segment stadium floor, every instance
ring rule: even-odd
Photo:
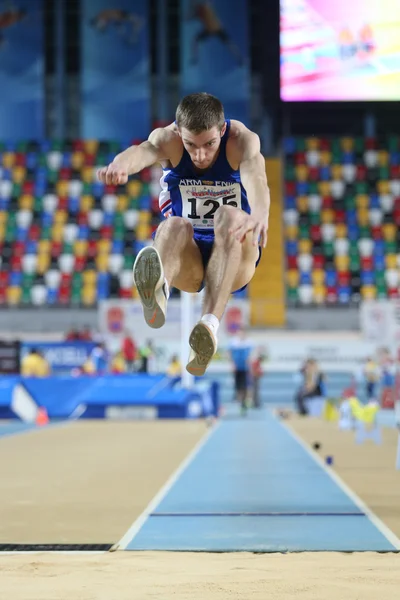
[[[293,598],[382,598],[395,598],[400,583],[399,556],[393,552],[400,548],[400,478],[394,467],[397,432],[387,429],[384,433],[384,444],[377,447],[370,442],[356,447],[350,433],[339,432],[333,425],[310,419],[279,422],[267,411],[259,411],[244,419],[231,415],[209,430],[202,422],[188,421],[125,422],[87,421],[53,425],[33,432],[14,424],[0,425],[0,535],[1,553],[0,588],[5,597],[39,599],[164,598]],[[88,551],[65,553],[12,552],[19,543],[25,551],[49,544],[48,548],[73,549],[75,544]],[[320,456],[333,455],[335,472],[346,482],[342,483],[309,448],[316,437],[321,444]],[[120,551],[103,552],[112,545]]]

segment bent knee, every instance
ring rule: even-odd
[[[246,261],[240,268],[234,281],[231,292],[234,292],[242,288],[248,284],[252,279],[254,275],[256,267],[255,263],[248,262]]]
[[[190,222],[182,217],[172,216],[161,222],[157,229],[157,236],[167,234],[167,235],[180,236],[184,235],[189,238],[193,237],[193,228]]]
[[[235,222],[239,218],[241,210],[235,207],[227,205],[219,207],[216,212],[214,218],[214,229],[217,233],[226,232]]]

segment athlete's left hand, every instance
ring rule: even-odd
[[[268,214],[258,214],[254,212],[251,214],[241,212],[236,221],[229,231],[238,241],[243,242],[248,232],[253,232],[252,239],[253,246],[260,245],[265,248],[267,242],[268,222]]]

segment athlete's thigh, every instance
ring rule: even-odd
[[[242,244],[242,252],[241,263],[232,287],[232,292],[238,290],[249,283],[254,275],[257,261],[258,261],[260,254],[259,246],[254,246],[252,240],[253,233],[249,232]]]
[[[188,241],[183,250],[180,259],[180,270],[173,282],[173,286],[182,291],[193,293],[198,292],[202,284],[204,277],[204,273],[202,257],[199,249],[193,238]]]

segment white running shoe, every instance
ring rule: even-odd
[[[165,281],[163,267],[158,251],[154,247],[150,246],[142,249],[137,256],[133,268],[133,279],[143,306],[144,316],[147,324],[152,328],[161,328],[165,323],[168,295],[168,287]]]
[[[191,349],[188,362],[186,369],[189,373],[195,376],[203,376],[217,349],[217,340],[211,328],[206,324],[201,321],[195,325],[190,335],[189,342]]]

